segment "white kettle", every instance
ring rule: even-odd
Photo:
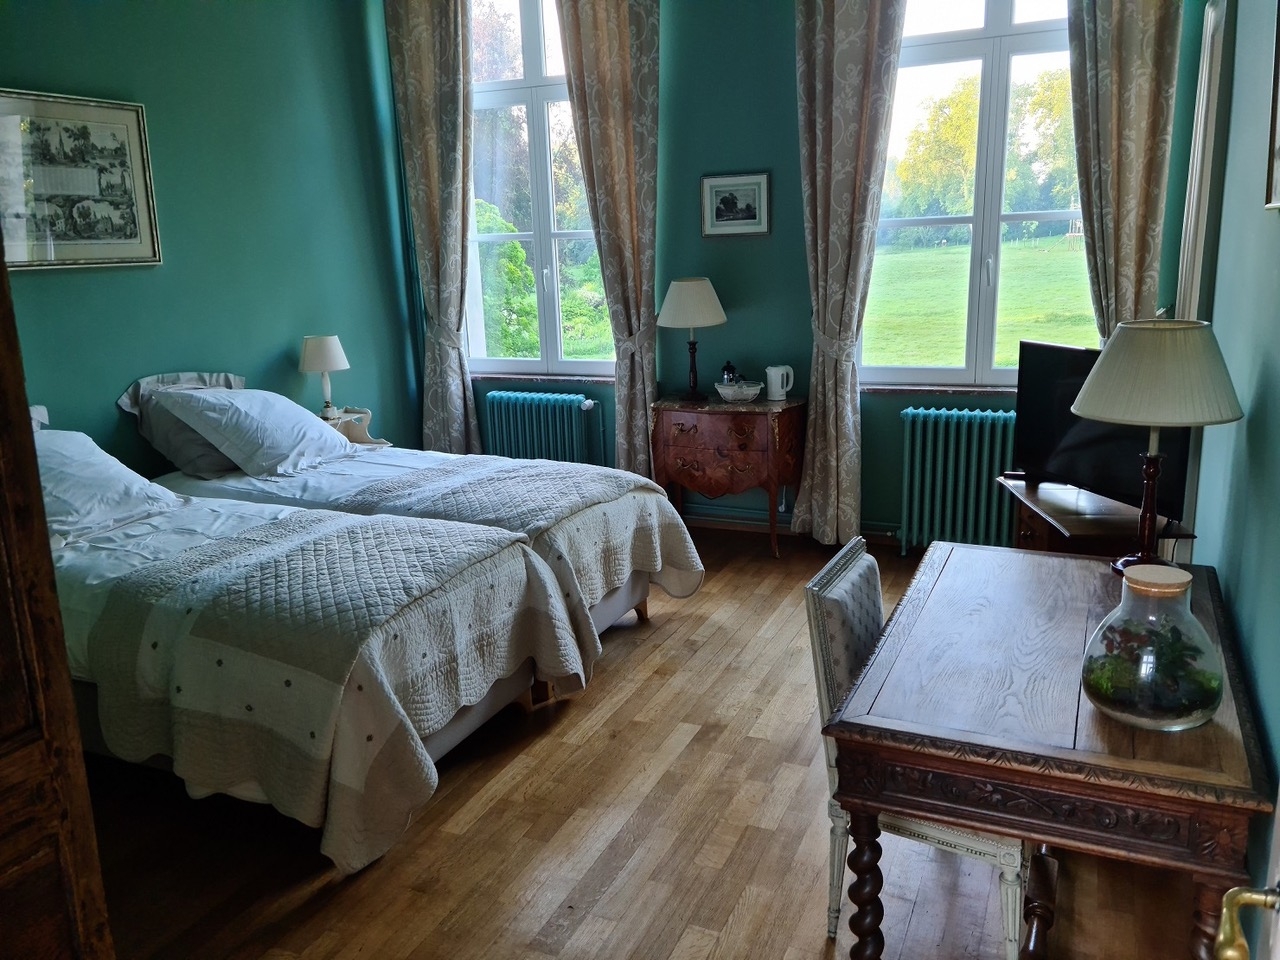
[[[792,367],[785,365],[779,366],[769,366],[765,368],[766,384],[766,399],[771,400],[784,400],[788,391],[794,386],[794,375]]]

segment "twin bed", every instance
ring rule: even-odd
[[[35,434],[70,659],[75,677],[92,683],[105,747],[128,761],[168,756],[193,795],[221,792],[261,801],[322,830],[321,850],[343,871],[356,871],[386,851],[436,786],[434,760],[537,679],[553,683],[558,696],[582,689],[600,650],[599,632],[620,612],[641,604],[651,581],[678,597],[693,593],[703,572],[687,532],[661,491],[640,477],[603,468],[369,448],[352,449],[337,432],[283,397],[181,380],[134,396],[154,406],[144,393],[200,394],[200,405],[236,394],[209,419],[235,470],[205,469],[211,480],[173,473],[152,484],[128,470],[82,435],[41,429]],[[253,455],[221,436],[232,427]]]

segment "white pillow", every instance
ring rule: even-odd
[[[268,391],[249,389],[175,389],[155,392],[154,400],[208,440],[249,475],[257,477],[290,476],[312,467],[356,454],[360,450],[318,416],[285,397]]]
[[[102,450],[84,433],[43,429],[36,432],[35,441],[48,529],[54,542],[86,537],[141,518],[170,510],[182,503],[182,499],[170,491],[145,479]]]
[[[116,402],[119,407],[137,418],[139,432],[151,445],[184,473],[205,479],[219,477],[237,469],[236,464],[202,436],[156,403],[154,398],[157,391],[173,388],[213,387],[240,388],[244,387],[244,378],[230,373],[180,372],[149,376],[134,382]]]

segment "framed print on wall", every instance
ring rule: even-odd
[[[139,104],[0,89],[0,221],[9,269],[52,267],[157,264],[161,262],[143,107]]]
[[[758,235],[769,233],[769,173],[758,173],[724,176],[709,176],[701,178],[702,236]]]
[[[1280,157],[1277,152],[1280,148],[1280,14],[1277,15],[1276,45],[1273,57],[1272,90],[1269,148],[1265,202],[1265,207],[1269,209],[1280,209]]]

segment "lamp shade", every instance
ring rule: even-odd
[[[1080,417],[1104,422],[1159,427],[1203,426],[1240,420],[1243,414],[1223,358],[1209,323],[1189,320],[1142,320],[1120,322],[1092,369],[1070,410]]]
[[[719,325],[728,321],[710,280],[704,277],[674,279],[669,287],[657,320],[657,325],[661,327],[682,327],[689,328]]]
[[[324,336],[304,336],[299,367],[299,372],[323,372],[350,369],[350,365],[345,355],[338,336],[334,335]]]

